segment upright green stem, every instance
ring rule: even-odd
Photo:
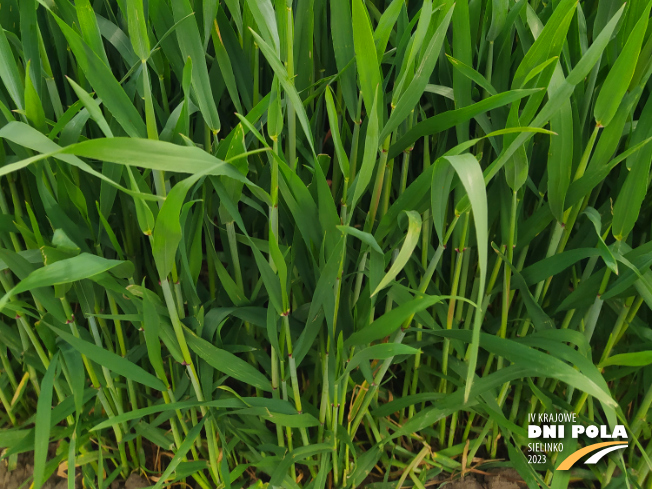
[[[599,365],[603,364],[608,358],[617,341],[622,335],[636,315],[643,302],[640,297],[634,305],[634,298],[630,297],[626,301],[623,308],[619,314],[600,359]],[[588,397],[587,393],[583,391],[574,408],[575,413],[580,414]],[[600,296],[604,293],[608,280],[603,280],[599,293]],[[598,369],[601,373],[605,370],[603,366]]]
[[[379,206],[381,194],[383,187],[383,182],[385,175],[385,171],[387,163],[390,140],[390,136],[388,136],[383,143],[381,149],[381,155],[377,170],[370,206],[365,223],[364,228],[364,232],[370,232],[373,228]]]
[[[254,78],[253,83],[253,100],[252,104],[254,108],[258,104],[259,100],[259,96],[260,74],[260,49],[256,43],[254,43],[254,59],[253,74]]]
[[[455,250],[457,253],[451,286],[451,297],[448,310],[446,328],[448,330],[452,329],[453,325],[455,306],[456,302],[455,297],[457,294],[463,260],[463,255],[465,251],[467,234],[469,222],[469,211],[464,214],[464,220],[459,243],[459,247]],[[442,352],[442,377],[440,381],[439,392],[443,393],[447,392],[448,387],[446,378],[448,370],[448,365],[450,346],[450,339],[445,337]],[[446,425],[446,418],[443,418],[439,423],[440,431],[439,436],[441,445],[444,445]]]
[[[300,395],[296,366],[296,362],[293,353],[292,341],[291,338],[288,313],[282,316],[285,333],[288,356],[288,362],[295,406],[298,413],[302,414],[302,405]],[[303,427],[299,429],[304,446],[308,446],[309,444],[306,428]]]
[[[511,267],[506,265],[504,268],[504,275],[502,299],[501,324],[497,335],[504,340],[506,338],[507,326],[509,311],[513,294],[511,290]],[[516,213],[517,215],[518,202],[517,191],[512,191],[512,198],[508,239],[506,249],[506,256],[509,264],[513,266],[513,259],[515,243]],[[498,432],[499,428],[497,423],[493,422],[493,442],[491,448],[490,456],[495,457],[498,446]],[[499,405],[502,405],[509,389],[510,383],[506,382],[502,387],[497,401]],[[497,370],[502,369],[504,360],[502,356],[497,358]],[[485,371],[489,370],[490,366],[488,361],[488,365]]]
[[[504,270],[503,307],[502,305],[501,324],[499,331],[499,337],[504,339],[506,336],[508,316],[511,299],[511,268],[505,265]],[[517,192],[514,190],[512,198],[509,233],[506,251],[506,256],[510,264],[513,264],[513,258],[515,242],[515,238],[516,216],[518,204]],[[498,360],[498,369],[502,368],[503,360],[501,356]]]
[[[237,240],[234,221],[226,222],[227,235],[229,244],[229,248],[234,269],[235,277],[235,281],[241,293],[244,293],[244,287],[241,268],[240,265],[238,249],[237,244]]]
[[[386,165],[385,169],[384,182],[384,187],[382,191],[382,205],[380,206],[379,219],[383,219],[382,218],[388,210],[392,192],[392,184],[394,169],[394,159],[390,159]]]
[[[464,221],[460,238],[459,246],[456,250],[457,253],[454,272],[452,281],[451,292],[452,297],[449,302],[449,307],[447,317],[446,329],[452,329],[456,302],[455,297],[457,293],[462,265],[466,244],[466,239],[469,223],[469,212],[464,214]],[[440,387],[440,392],[446,392],[446,380],[448,361],[448,354],[450,346],[450,340],[446,337],[444,341],[442,364],[442,373],[444,377],[442,377]]]
[[[373,383],[365,394],[359,408],[355,411],[355,405],[351,414],[355,413],[355,417],[349,427],[349,436],[353,439],[365,414],[383,379],[392,362],[394,356],[384,360],[379,369],[374,379]],[[421,280],[419,288],[419,293],[425,293],[434,273],[445,248],[445,243],[441,243],[430,262],[429,266]],[[415,315],[413,314],[406,319],[399,330],[394,336],[393,343],[400,344],[403,340],[407,331]],[[454,227],[457,219],[450,224]]]
[[[273,157],[270,158],[271,170],[270,195],[271,197],[269,231],[278,237],[278,161]],[[279,360],[278,353],[272,345],[271,352],[272,394],[274,399],[280,399],[279,382]],[[282,427],[276,423],[277,442],[280,447],[285,446],[285,442]],[[278,155],[279,148],[278,137],[273,137],[273,151]],[[269,263],[273,270],[277,270],[270,252],[269,259]]]
[[[177,309],[171,288],[167,278],[161,279],[161,286],[168,311],[179,347],[198,402],[202,402],[205,400],[194,364],[185,337],[182,324],[177,313]],[[208,440],[208,447],[210,459],[211,474],[216,483],[219,484],[219,469],[217,463],[217,454],[216,449],[217,443],[215,429],[211,419],[207,419],[205,426]],[[202,405],[201,410],[203,417],[208,417],[208,412],[206,407]]]
[[[293,51],[294,43],[294,29],[292,5],[292,0],[287,0],[286,7],[286,19],[287,49],[286,69],[292,84],[294,85],[294,55]],[[286,96],[287,104],[288,132],[288,160],[292,170],[296,171],[297,162],[296,159],[296,116],[295,109],[291,101]]]
[[[363,98],[361,93],[358,94],[358,104],[356,114],[356,118],[354,121],[354,126],[351,145],[351,149],[349,157],[350,163],[350,168],[349,181],[353,181],[356,175],[358,154],[360,127],[362,123],[361,119],[362,115],[362,106]]]

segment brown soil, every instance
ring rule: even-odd
[[[467,475],[463,478],[465,479],[442,483],[439,487],[442,489],[522,489],[526,486],[522,479],[514,469],[493,469],[484,475],[479,475],[473,474]]]
[[[6,461],[0,462],[0,489],[17,489],[33,476],[34,462],[33,453],[25,453],[18,456],[18,462],[16,467],[13,471],[8,471]],[[42,485],[42,489],[67,489],[67,479],[59,477],[55,474]],[[31,482],[24,485],[23,488],[28,488]]]
[[[446,484],[442,484],[440,487],[443,489],[485,489],[484,485],[479,483],[475,477],[471,476],[466,476],[463,480],[459,480]]]
[[[116,481],[111,485],[111,489],[141,489],[146,487],[150,487],[153,483],[150,483],[140,476],[134,473],[129,476],[127,480],[123,483],[122,481]]]
[[[467,474],[463,480],[457,480],[450,482],[443,482],[438,486],[442,489],[523,489],[525,485],[518,473],[513,469],[491,469],[485,475],[475,474]],[[0,461],[0,489],[19,489],[22,485],[24,489],[29,489],[33,472],[33,452],[19,455],[16,468],[9,472],[5,461]],[[124,481],[115,481],[111,484],[110,489],[140,489],[151,486],[152,484],[134,472]],[[67,489],[67,479],[60,477],[55,474],[41,487],[45,489]],[[81,480],[76,480],[76,489],[81,489]],[[23,484],[29,479],[29,483]]]
[[[525,486],[525,485],[517,471],[513,469],[495,469],[488,472],[492,475],[484,475],[486,489],[518,489]],[[518,482],[521,482],[520,486]]]
[[[0,489],[17,489],[21,487],[28,489],[30,486],[33,473],[34,463],[33,452],[19,455],[16,468],[12,471],[8,471],[6,461],[0,461]],[[141,489],[153,485],[135,473],[130,475],[126,481],[115,481],[111,484],[110,489]],[[67,489],[68,485],[67,478],[58,477],[55,472],[42,486],[43,489]],[[79,477],[75,485],[76,489],[81,489],[82,486]]]

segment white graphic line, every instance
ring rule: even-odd
[[[586,460],[584,464],[595,464],[610,452],[624,448],[628,446],[626,443],[622,445],[616,445],[607,447],[599,451]]]

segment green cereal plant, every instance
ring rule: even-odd
[[[102,489],[136,471],[157,488],[179,485],[203,488],[423,488],[498,468],[513,467],[528,487],[652,487],[650,417],[652,398],[652,200],[648,192],[652,154],[652,32],[649,0],[293,0],[1,0],[0,9],[0,450],[11,468],[21,453],[33,451],[35,471],[24,487],[39,489],[52,474],[67,466],[68,486]],[[544,463],[528,464],[528,426],[532,413],[574,412],[581,424],[625,425],[630,445],[595,464],[555,471],[564,456],[592,440],[565,438],[563,453],[548,453]]]

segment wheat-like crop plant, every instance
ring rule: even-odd
[[[0,0],[0,456],[11,470],[23,453],[34,452],[34,472],[22,487],[38,489],[55,473],[68,475],[67,488],[104,489],[136,472],[154,487],[237,488],[418,488],[490,480],[491,471],[514,469],[521,487],[652,488],[652,414],[652,200],[648,191],[652,158],[652,31],[649,0],[44,0]],[[576,463],[571,470],[555,470],[573,451],[601,440],[584,435],[554,440],[529,438],[528,427],[539,413],[573,413],[579,426],[625,427],[628,445],[591,464]],[[530,442],[563,442],[533,458]]]

